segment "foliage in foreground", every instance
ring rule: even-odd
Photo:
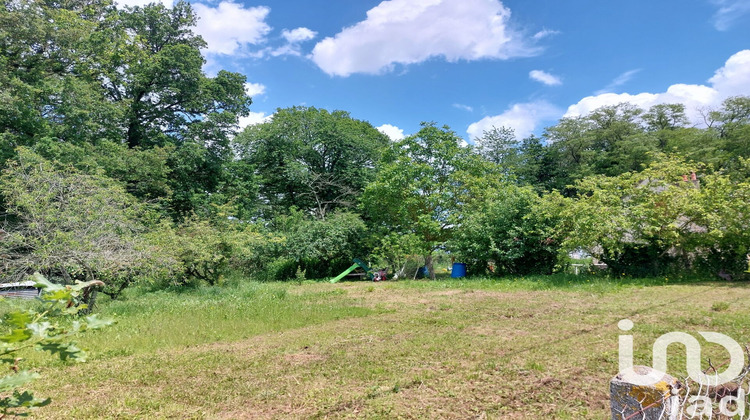
[[[0,323],[0,360],[12,373],[0,378],[0,418],[9,415],[26,415],[26,409],[43,406],[50,403],[50,399],[35,398],[32,393],[19,389],[40,376],[36,373],[20,368],[19,364],[23,359],[17,355],[26,349],[33,349],[37,351],[46,351],[57,356],[63,361],[70,360],[83,363],[86,359],[86,353],[73,342],[72,338],[86,331],[101,328],[112,323],[112,321],[100,319],[95,315],[83,317],[77,315],[86,308],[86,304],[79,304],[87,288],[101,286],[99,281],[79,282],[73,285],[63,286],[52,283],[36,272],[32,277],[36,282],[36,286],[43,288],[41,299],[43,304],[26,310],[15,310],[5,313]]]

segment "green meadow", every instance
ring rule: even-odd
[[[608,414],[608,381],[618,370],[619,319],[632,319],[636,363],[650,364],[651,345],[658,336],[671,331],[717,331],[728,335],[741,343],[750,342],[750,288],[740,283],[687,281],[662,278],[620,280],[559,275],[508,279],[446,279],[434,281],[261,283],[237,281],[225,286],[154,292],[132,289],[120,300],[100,302],[99,313],[117,320],[116,325],[82,336],[78,343],[91,351],[88,363],[68,364],[30,353],[27,362],[43,377],[32,385],[35,395],[53,397],[53,403],[34,412],[36,418],[557,418],[605,418]],[[684,351],[676,347],[670,354],[670,374],[685,375]],[[720,349],[705,344],[703,357],[717,361],[727,357]]]

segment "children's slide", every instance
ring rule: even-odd
[[[362,261],[354,257],[354,264],[346,270],[336,277],[330,280],[331,283],[336,283],[342,279],[353,271],[359,267],[363,269],[369,279],[372,280],[374,275],[371,269]]]
[[[359,267],[359,263],[356,263],[336,277],[330,280],[331,283],[336,283],[342,279],[347,275]]]

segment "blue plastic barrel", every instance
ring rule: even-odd
[[[467,273],[467,267],[465,263],[453,263],[451,274],[452,279],[453,278],[458,278],[465,277]]]

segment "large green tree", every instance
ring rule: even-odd
[[[430,276],[434,278],[432,263],[432,253],[451,239],[455,229],[461,222],[464,209],[480,199],[488,188],[487,184],[499,181],[501,176],[499,167],[481,158],[469,148],[461,146],[462,139],[447,127],[440,128],[431,123],[423,123],[422,129],[417,133],[393,144],[383,157],[377,177],[365,190],[362,201],[366,213],[373,222],[375,229],[383,234],[412,235],[419,241],[419,249],[425,257]]]
[[[18,145],[31,145],[41,137],[51,137],[68,142],[94,141],[104,138],[117,138],[119,130],[118,123],[123,115],[121,107],[107,101],[98,79],[91,36],[97,32],[106,15],[114,10],[107,2],[93,1],[73,1],[49,2],[37,0],[19,0],[0,4],[0,137],[4,159],[10,158]]]
[[[515,132],[512,128],[504,127],[494,127],[483,132],[482,136],[476,139],[474,150],[489,161],[499,165],[504,168],[506,173],[513,173],[518,165],[518,151],[520,144],[516,137]]]
[[[110,100],[125,105],[124,129],[127,144],[131,147],[159,145],[175,141],[198,141],[212,144],[218,142],[225,148],[228,142],[227,135],[237,123],[237,117],[247,115],[251,100],[244,92],[245,75],[220,70],[216,77],[207,77],[201,68],[205,62],[199,49],[206,45],[202,38],[192,31],[198,19],[188,3],[179,2],[172,8],[167,8],[160,3],[114,11],[107,18],[93,40],[99,47],[97,51],[101,58],[98,77]]]
[[[662,156],[643,171],[626,173],[616,177],[598,175],[585,178],[575,185],[579,195],[569,200],[569,204],[561,214],[567,237],[565,244],[568,250],[581,248],[604,261],[618,272],[636,275],[655,275],[669,270],[684,271],[690,267],[738,273],[744,268],[744,255],[748,250],[746,233],[750,227],[750,216],[746,210],[750,187],[747,182],[735,182],[725,173],[712,171],[704,165],[686,162],[680,158]]]
[[[278,110],[268,122],[249,127],[235,138],[235,143],[241,158],[256,168],[261,183],[260,193],[270,213],[285,213],[292,205],[322,220],[333,210],[354,208],[361,192],[374,177],[376,164],[384,147],[389,143],[389,139],[367,122],[354,119],[345,111],[328,111],[311,107],[294,107]]]
[[[12,158],[18,145],[33,147],[48,157],[76,163],[83,155],[88,169],[77,163],[80,169],[103,172],[128,184],[129,191],[146,200],[160,199],[178,217],[208,208],[217,198],[239,193],[233,186],[250,183],[254,177],[235,178],[248,172],[230,168],[233,156],[230,145],[239,117],[247,115],[251,99],[245,92],[245,75],[221,71],[214,77],[207,76],[202,69],[205,62],[200,50],[206,43],[193,32],[197,17],[188,3],[178,2],[171,9],[156,3],[141,7],[118,9],[106,0],[67,0],[56,2],[41,0],[20,0],[0,4],[0,149],[2,161]],[[111,152],[123,144],[132,151]],[[112,157],[119,154],[126,156],[118,161]],[[133,163],[142,158],[145,164]]]
[[[495,275],[515,274],[550,274],[557,262],[560,245],[555,229],[559,219],[557,200],[546,200],[540,197],[531,186],[517,186],[509,181],[486,191],[484,200],[463,210],[461,225],[456,228],[449,247],[454,252],[460,256],[462,261],[469,264],[473,273],[485,273],[491,265]]]
[[[16,159],[10,162],[0,178],[0,191],[6,200],[8,212],[3,228],[3,239],[0,243],[0,262],[3,268],[1,276],[6,279],[24,279],[29,272],[39,271],[58,280],[70,283],[74,280],[102,280],[108,285],[105,291],[116,292],[140,277],[155,275],[170,262],[151,259],[153,253],[143,239],[146,227],[142,220],[146,210],[116,182],[104,176],[81,173],[71,167],[54,164],[28,149],[20,148]]]

